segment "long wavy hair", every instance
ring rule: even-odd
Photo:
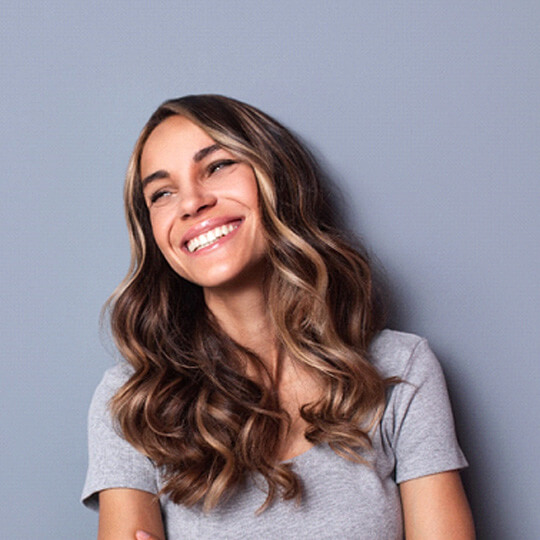
[[[154,112],[139,136],[129,163],[124,193],[132,256],[129,272],[108,303],[114,339],[121,354],[133,368],[133,374],[112,399],[111,408],[123,437],[152,460],[162,472],[164,493],[175,503],[191,506],[200,502],[206,512],[235,491],[247,475],[260,473],[267,482],[267,498],[260,510],[266,508],[277,496],[300,499],[301,483],[290,462],[279,462],[278,450],[290,426],[290,417],[281,407],[274,381],[256,354],[232,340],[221,328],[205,304],[202,289],[177,275],[165,260],[155,243],[141,186],[140,157],[145,143],[153,129],[171,115],[180,115],[194,122],[221,146],[252,167],[258,184],[260,210],[268,246],[268,272],[264,287],[269,313],[280,348],[317,378],[321,389],[320,398],[301,407],[300,415],[308,424],[304,437],[313,444],[326,443],[342,457],[365,463],[371,446],[369,432],[378,421],[384,407],[385,389],[392,382],[381,377],[368,360],[368,346],[383,324],[374,289],[371,269],[367,254],[336,226],[316,162],[302,144],[281,124],[250,105],[218,95],[193,95],[165,102]],[[247,365],[255,366],[261,377],[246,376]]]

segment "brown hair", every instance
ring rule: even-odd
[[[262,220],[268,242],[269,273],[265,293],[277,338],[292,359],[306,367],[321,382],[321,399],[303,406],[299,414],[309,423],[304,437],[314,443],[327,443],[340,455],[363,463],[362,450],[370,449],[369,431],[381,416],[387,384],[368,361],[368,345],[383,324],[375,300],[371,268],[366,254],[335,226],[321,186],[319,170],[311,155],[286,128],[256,108],[219,95],[194,95],[168,101],[159,107],[142,130],[129,163],[125,188],[125,206],[133,256],[128,274],[109,302],[113,335],[121,353],[134,369],[133,375],[112,399],[112,410],[124,437],[163,470],[163,491],[176,503],[190,505],[201,502],[207,511],[236,489],[246,474],[261,473],[269,485],[265,508],[279,493],[284,499],[299,498],[302,486],[290,463],[279,463],[276,451],[290,419],[281,407],[271,380],[258,357],[225,334],[205,305],[201,288],[181,278],[169,267],[153,239],[147,207],[143,199],[139,163],[143,147],[152,130],[170,115],[181,115],[199,125],[214,141],[253,167],[258,185]],[[245,375],[246,361],[258,367],[263,379],[255,381]]]

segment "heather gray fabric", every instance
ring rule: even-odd
[[[326,445],[320,445],[291,460],[304,485],[304,495],[301,505],[290,502],[277,502],[259,517],[254,514],[265,498],[260,478],[248,479],[242,489],[216,510],[205,516],[198,507],[190,509],[176,505],[162,497],[161,503],[168,540],[194,538],[272,538],[311,539],[315,538],[398,539],[403,537],[401,508],[397,483],[426,475],[465,467],[467,463],[456,441],[452,416],[443,375],[438,362],[424,340],[414,335],[385,330],[374,341],[370,349],[373,363],[384,376],[397,375],[407,382],[390,389],[384,415],[372,434],[374,451],[371,457],[373,467],[351,463],[339,457]],[[150,460],[135,450],[115,432],[107,407],[108,400],[130,374],[127,365],[119,365],[108,370],[94,395],[89,414],[89,468],[82,496],[84,504],[94,509],[98,508],[98,492],[106,488],[123,487],[134,488],[156,493],[160,485],[159,473]]]

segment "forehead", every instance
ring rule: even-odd
[[[204,130],[183,116],[175,115],[164,120],[151,132],[143,146],[140,160],[141,174],[149,168],[157,166],[161,168],[169,162],[191,161],[196,152],[207,146],[216,143]]]

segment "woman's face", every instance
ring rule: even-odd
[[[176,115],[166,119],[153,130],[143,147],[140,164],[144,198],[148,207],[155,241],[171,267],[182,277],[207,289],[246,285],[260,279],[264,266],[266,246],[259,210],[257,182],[251,166],[239,160],[228,151],[222,148],[199,127],[184,117]]]

